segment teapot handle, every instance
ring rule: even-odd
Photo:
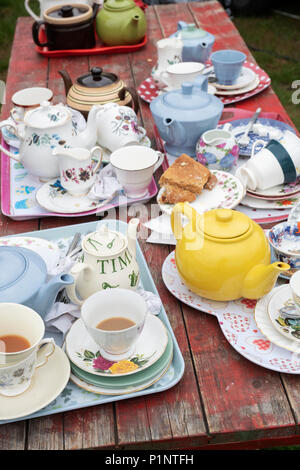
[[[76,286],[78,281],[79,275],[80,275],[82,271],[88,271],[93,272],[93,270],[88,264],[79,262],[75,264],[72,268],[70,272],[74,279],[74,283],[66,286],[66,291],[70,301],[78,305],[82,305],[84,301],[84,300],[78,298],[76,291]]]
[[[133,88],[124,86],[125,87],[120,90],[118,94],[119,98],[119,99],[123,101],[125,98],[126,91],[130,94],[133,102],[133,109],[135,112],[137,114],[140,108],[139,105],[138,97],[137,92]]]
[[[201,216],[187,203],[181,203],[176,204],[173,209],[171,215],[171,223],[172,231],[176,239],[178,240],[182,239],[183,230],[182,219],[181,214],[187,217],[189,221],[185,228],[185,235],[188,240],[192,240],[195,238],[197,229],[197,221]]]
[[[2,152],[9,157],[17,161],[18,162],[20,162],[20,154],[18,155],[15,154],[9,151],[9,150],[2,146],[1,142],[0,144],[0,151]],[[17,125],[14,123],[7,120],[0,122],[0,128],[9,126],[13,128],[15,131],[14,135],[18,136],[18,132]]]
[[[29,5],[29,1],[31,0],[25,0],[25,8],[27,11],[35,21],[40,21],[40,17],[37,16],[30,7]]]
[[[50,45],[50,43],[46,42],[45,43],[41,43],[39,39],[39,31],[41,26],[45,24],[45,23],[39,20],[40,21],[35,21],[32,26],[32,34],[34,43],[40,47],[46,47]]]

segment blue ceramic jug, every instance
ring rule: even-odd
[[[207,93],[208,82],[206,77],[200,75],[193,83],[189,82],[183,83],[180,89],[164,93],[153,100],[150,104],[150,108],[156,125],[162,138],[165,142],[166,151],[172,155],[180,156],[183,152],[193,157],[195,156],[196,143],[202,134],[207,130],[216,128],[222,113],[224,105],[216,96]]]
[[[2,246],[0,249],[0,302],[9,302],[18,303],[30,307],[43,317],[48,313],[56,298],[59,291],[66,286],[73,283],[73,277],[68,274],[62,274],[53,277],[47,282],[47,268],[45,263],[41,256],[31,250],[26,248]]]
[[[179,37],[183,40],[182,61],[185,62],[198,62],[205,63],[208,59],[210,55],[215,39],[214,35],[200,28],[197,28],[195,24],[189,24],[183,21],[179,21],[177,25],[177,32],[171,35],[171,37]]]

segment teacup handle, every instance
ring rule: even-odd
[[[70,285],[66,286],[66,291],[68,296],[71,301],[72,302],[77,305],[82,305],[84,301],[84,300],[79,299],[76,292],[76,287],[80,273],[85,270],[88,271],[93,272],[93,270],[88,264],[84,263],[76,263],[72,268],[70,272],[74,279],[74,283]]]
[[[100,157],[98,161],[93,169],[93,173],[95,174],[97,172],[101,165],[103,157],[103,150],[100,146],[96,146],[92,148],[90,152],[91,152],[91,156],[93,157],[93,155],[95,152],[100,150]]]
[[[162,82],[168,86],[170,84],[167,81],[168,76],[169,78],[168,72],[164,71],[163,70],[160,74],[159,78],[161,82]]]
[[[252,147],[251,154],[251,159],[255,154],[255,150],[257,145],[259,144],[263,145],[264,148],[266,144],[266,142],[262,140],[256,140],[253,145]]]
[[[158,159],[157,163],[156,163],[154,168],[154,172],[161,166],[164,160],[165,156],[164,154],[158,151],[157,150]]]
[[[18,132],[17,125],[14,123],[7,120],[0,122],[0,129],[3,127],[11,127],[15,130],[14,134],[18,137]],[[20,153],[18,157],[18,155],[16,155],[5,148],[3,147],[1,143],[0,144],[0,151],[1,151],[6,155],[15,160],[18,162],[20,162]]]
[[[42,340],[41,340],[38,346],[38,350],[37,354],[39,355],[40,352],[42,347],[46,344],[50,344],[51,346],[51,350],[48,352],[46,354],[42,361],[37,363],[36,368],[38,368],[44,365],[48,362],[48,358],[54,353],[55,349],[55,343],[53,338],[46,338]]]

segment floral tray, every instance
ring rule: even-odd
[[[173,341],[173,358],[172,363],[167,372],[161,379],[146,389],[124,395],[116,395],[110,396],[94,394],[80,388],[70,380],[65,388],[55,400],[44,408],[33,414],[24,417],[11,420],[1,420],[0,424],[34,418],[53,414],[102,404],[160,392],[167,390],[176,385],[181,379],[185,370],[184,360],[163,305],[158,316],[168,330]],[[20,234],[16,236],[25,236],[36,237],[49,240],[53,242],[58,242],[64,253],[76,231],[84,234],[96,230],[97,224],[106,223],[111,230],[116,230],[126,233],[127,229],[127,225],[124,221],[106,220],[104,221],[94,222],[51,229]],[[150,272],[139,245],[137,243],[137,259],[140,269],[142,287],[146,290],[158,295],[157,290]],[[61,346],[63,342],[62,334],[58,333],[56,334],[46,330],[46,337],[53,336],[57,345]]]

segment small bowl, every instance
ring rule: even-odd
[[[291,276],[295,271],[300,269],[300,225],[297,223],[284,222],[274,226],[269,231],[268,238],[269,242],[273,249],[275,257],[280,261],[289,264],[291,269],[287,273],[288,276]]]

